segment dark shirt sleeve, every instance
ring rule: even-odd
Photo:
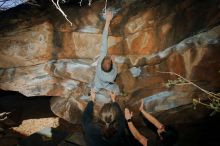
[[[93,101],[89,101],[83,113],[82,120],[82,126],[84,127],[89,123],[92,121],[93,117],[93,108],[94,104]]]
[[[144,122],[146,126],[150,129],[156,134],[157,134],[157,127],[153,124],[147,119],[142,115],[144,114],[141,114]]]
[[[161,141],[157,140],[154,140],[149,138],[147,142],[147,146],[164,146]]]
[[[112,103],[114,104],[114,107],[115,105],[118,110],[118,122],[119,124],[118,131],[120,135],[125,135],[125,126],[126,128],[125,124],[125,120],[124,115],[118,103],[116,102]]]
[[[156,146],[154,142],[155,141],[153,141],[150,139],[148,139],[147,144],[147,146]]]

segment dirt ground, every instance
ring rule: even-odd
[[[9,93],[7,92],[0,92],[0,111],[13,111],[11,115],[9,116],[10,120],[7,121],[6,124],[0,124],[1,127],[4,128],[4,132],[0,132],[0,146],[14,146],[20,141],[30,135],[47,127],[52,127],[57,129],[61,131],[64,131],[70,133],[78,131],[81,132],[81,130],[80,125],[74,125],[54,115],[50,109],[49,103],[50,97],[25,97],[22,95],[18,93],[14,92]]]

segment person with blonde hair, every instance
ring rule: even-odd
[[[87,105],[83,113],[82,120],[82,126],[85,133],[85,138],[87,145],[88,146],[120,146],[124,145],[125,139],[125,121],[123,113],[120,108],[119,104],[116,101],[116,96],[114,92],[110,94],[112,101],[113,102],[104,104],[99,113],[97,119],[93,116],[94,102],[96,97],[96,93],[93,89],[91,92],[91,100]]]

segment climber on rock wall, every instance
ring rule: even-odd
[[[108,11],[104,14],[106,19],[106,20],[102,36],[102,43],[100,51],[100,56],[98,60],[98,64],[97,64],[95,77],[92,87],[96,92],[100,91],[101,89],[105,89],[111,92],[114,92],[117,96],[120,93],[118,85],[114,82],[116,78],[117,74],[117,69],[111,56],[107,55],[108,45],[108,33],[109,25],[113,17],[113,15],[112,11]]]

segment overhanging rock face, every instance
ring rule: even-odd
[[[145,106],[147,110],[152,112],[164,110],[191,103],[193,98],[198,97],[200,93],[193,87],[189,85],[181,85],[168,88],[163,85],[169,80],[176,80],[175,76],[158,72],[159,71],[175,72],[196,83],[207,90],[216,91],[220,88],[220,54],[219,50],[220,42],[219,10],[217,1],[195,2],[189,0],[178,2],[174,0],[147,3],[141,0],[139,1],[130,1],[122,6],[121,10],[112,21],[110,27],[108,43],[109,49],[109,54],[115,55],[115,59],[119,73],[117,82],[121,90],[125,94],[119,98],[121,106],[124,102],[133,109],[137,111],[140,99],[145,98]],[[27,10],[17,8],[1,14],[0,31],[0,88],[4,90],[9,90],[18,91],[27,96],[57,96],[51,99],[51,107],[55,114],[73,123],[79,122],[81,112],[89,99],[88,95],[90,84],[94,78],[96,63],[101,43],[101,34],[104,22],[98,17],[101,11],[104,3],[100,2],[94,2],[91,8],[73,8],[69,7],[64,9],[74,26],[70,26],[59,13],[57,10],[49,8],[46,10],[47,14],[36,8],[27,8]],[[97,110],[104,103],[109,102],[109,98],[105,97],[99,96],[97,100]],[[30,11],[27,15],[26,11]]]

